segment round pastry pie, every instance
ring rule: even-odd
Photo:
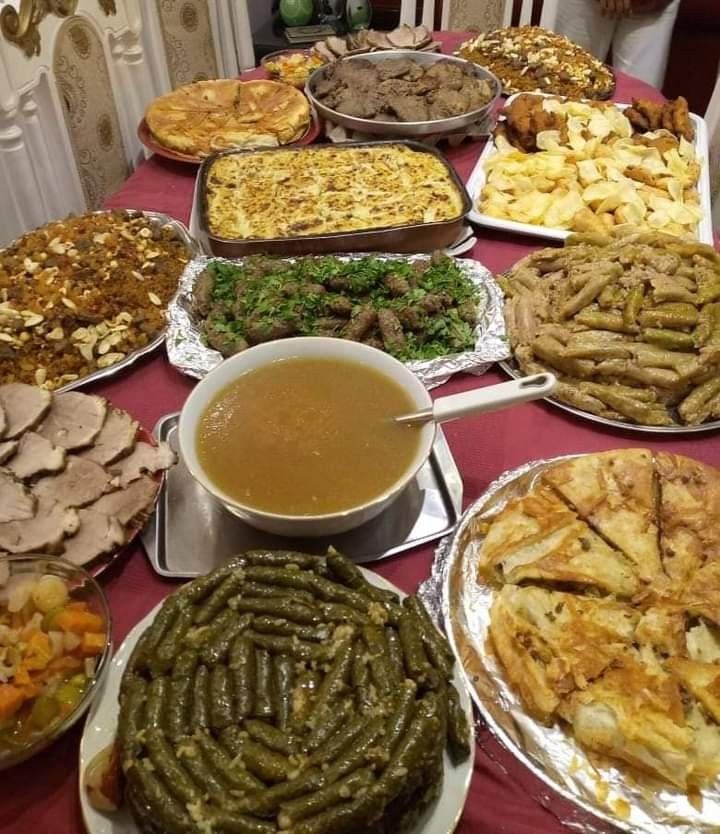
[[[145,118],[153,137],[164,146],[190,155],[205,156],[216,151],[236,147],[271,147],[293,143],[305,133],[310,123],[310,105],[303,94],[292,86],[269,80],[242,81],[227,79],[194,82],[156,99],[148,107]]]

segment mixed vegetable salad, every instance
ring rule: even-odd
[[[87,602],[72,600],[68,583],[61,577],[49,574],[19,574],[2,577],[1,572],[8,569],[0,563],[0,756],[11,755],[32,744],[71,714],[78,705],[95,675],[98,659],[105,649],[107,638],[106,625],[103,616],[93,611]]]

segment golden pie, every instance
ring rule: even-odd
[[[153,138],[166,147],[190,155],[201,157],[217,151],[229,148],[275,147],[297,141],[307,130],[311,119],[309,102],[301,92],[290,85],[268,80],[242,81],[231,79],[194,82],[156,99],[148,106],[145,117]]]
[[[529,713],[543,723],[564,722],[581,745],[592,752],[613,758],[684,790],[695,790],[720,775],[720,537],[717,520],[720,515],[720,471],[676,454],[629,449],[575,457],[544,470],[526,495],[508,502],[487,525],[478,558],[478,582],[497,586],[490,613],[490,643],[511,686],[517,691]]]

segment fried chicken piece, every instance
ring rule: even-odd
[[[672,104],[673,112],[672,119],[674,127],[673,133],[681,136],[691,143],[695,139],[695,130],[689,115],[689,109],[687,100],[683,96],[679,96]]]
[[[650,130],[650,123],[646,116],[634,107],[629,107],[624,110],[624,114],[631,124],[634,129],[638,131],[646,131]]]
[[[662,125],[662,115],[664,105],[649,100],[641,99],[633,99],[632,103],[632,107],[644,117],[647,122],[649,130],[658,130]]]
[[[543,107],[544,98],[531,94],[522,94],[515,99],[510,106],[505,108],[505,134],[510,142],[516,147],[527,152],[537,151],[537,136],[540,131],[558,130],[563,141],[567,141],[567,125],[566,118],[563,114],[547,112]]]
[[[667,103],[662,106],[661,117],[661,127],[671,133],[675,133],[675,127],[673,117],[673,104]]]

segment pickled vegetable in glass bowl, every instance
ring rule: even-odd
[[[86,710],[94,694],[110,653],[110,615],[103,592],[91,576],[82,569],[65,562],[43,556],[0,557],[0,769],[24,760],[46,746],[72,725]]]

